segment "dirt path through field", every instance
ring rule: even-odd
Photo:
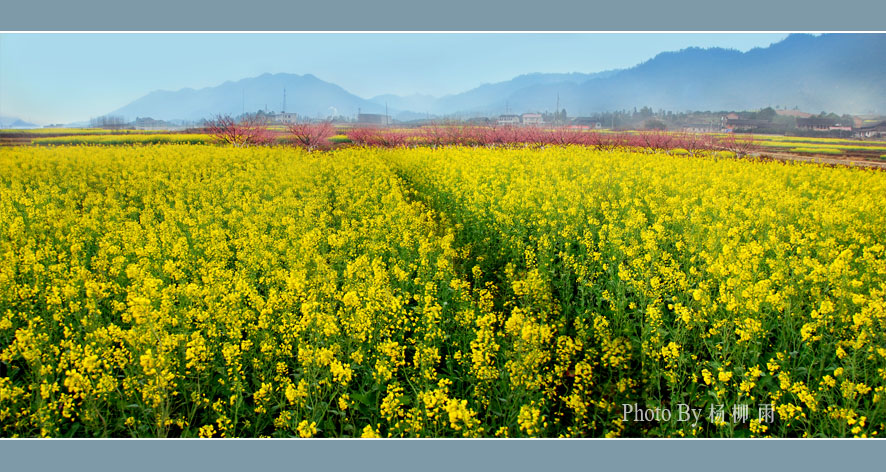
[[[836,165],[877,168],[886,170],[886,161],[879,161],[856,157],[835,156],[806,156],[788,153],[761,152],[755,155],[761,158],[768,158],[785,161],[796,161],[809,162],[827,165]]]

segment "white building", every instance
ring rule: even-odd
[[[541,114],[535,113],[524,113],[522,116],[522,121],[523,125],[539,125],[543,124],[543,119]]]
[[[496,123],[501,126],[510,126],[519,125],[521,121],[519,115],[500,115]]]
[[[392,121],[389,115],[383,114],[377,114],[359,113],[357,116],[357,120],[358,124],[363,125],[370,125],[387,126],[391,125]]]
[[[297,121],[297,113],[281,113],[274,116],[273,121],[275,123],[284,124],[288,125],[289,124],[295,124]]]

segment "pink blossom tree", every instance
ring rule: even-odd
[[[326,121],[321,123],[296,123],[288,126],[288,131],[292,141],[295,145],[311,150],[318,148],[326,148],[329,144],[329,138],[335,135],[335,129],[331,122]]]
[[[738,157],[742,157],[758,149],[753,140],[753,135],[747,135],[738,137],[734,134],[730,134],[726,137],[720,138],[716,146],[720,149],[732,152]]]
[[[240,147],[255,145],[269,144],[273,142],[275,137],[269,130],[265,121],[255,116],[249,116],[236,120],[229,115],[217,115],[216,118],[208,122],[206,126],[206,132],[222,143],[228,144]]]

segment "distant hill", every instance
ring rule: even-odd
[[[197,90],[188,88],[176,91],[154,91],[109,114],[132,120],[139,116],[165,120],[198,120],[213,117],[218,114],[238,115],[244,111],[251,112],[266,109],[279,112],[283,106],[283,94],[286,89],[286,112],[294,112],[311,117],[325,117],[332,114],[356,115],[359,109],[364,113],[384,113],[384,106],[356,96],[338,86],[322,80],[310,74],[303,75],[289,74],[264,74],[258,77],[243,79],[235,82],[229,81],[217,86]]]
[[[744,53],[735,50],[690,48],[677,52],[661,53],[651,60],[608,77],[569,86],[536,86],[516,91],[507,98],[514,109],[550,109],[551,97],[559,93],[561,103],[569,109],[608,110],[647,106],[657,109],[682,110],[740,110],[779,106],[806,110],[842,113],[886,113],[886,34],[829,34],[820,36],[793,35],[767,48],[757,48]]]
[[[438,99],[430,95],[416,94],[405,96],[400,96],[392,94],[385,94],[368,99],[372,102],[383,107],[387,105],[389,109],[404,110],[410,110],[416,113],[429,113]]]
[[[521,75],[507,81],[490,84],[484,84],[468,91],[436,98],[426,95],[415,95],[400,98],[395,95],[384,95],[371,99],[377,103],[384,103],[402,110],[422,111],[435,115],[448,115],[457,113],[474,114],[491,114],[504,113],[511,96],[518,92],[545,85],[554,87],[580,84],[591,80],[615,75],[619,71],[605,71],[594,74],[573,73],[569,74],[546,74],[538,73]],[[555,108],[556,98],[545,108]]]
[[[272,111],[280,111],[285,87],[287,95],[287,109],[308,117],[336,115],[355,116],[359,110],[365,113],[385,113],[400,119],[411,119],[458,114],[469,115],[496,115],[506,112],[554,111],[557,101],[571,115],[646,106],[656,109],[680,110],[746,110],[780,106],[816,112],[857,113],[886,113],[886,34],[829,34],[817,36],[798,34],[765,48],[757,48],[744,53],[735,50],[690,48],[675,52],[665,52],[632,68],[588,74],[579,73],[563,74],[535,73],[522,75],[508,81],[482,85],[462,93],[438,97],[423,95],[398,96],[390,94],[364,99],[312,75],[268,74],[197,90],[155,91],[111,113],[130,119],[141,117],[168,120],[198,120],[220,114],[233,114],[267,108]]]
[[[40,126],[35,124],[24,121],[21,119],[16,117],[0,116],[0,129],[22,129],[37,128]]]

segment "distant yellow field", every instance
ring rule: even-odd
[[[0,129],[0,133],[32,134],[36,135],[47,134],[84,135],[126,134],[139,134],[162,133],[166,131],[160,130],[119,130],[96,128],[37,128],[33,129]]]
[[[207,134],[163,133],[153,133],[149,134],[113,134],[82,135],[47,137],[33,139],[30,143],[38,145],[120,145],[145,144],[207,144],[217,142],[212,136]]]

